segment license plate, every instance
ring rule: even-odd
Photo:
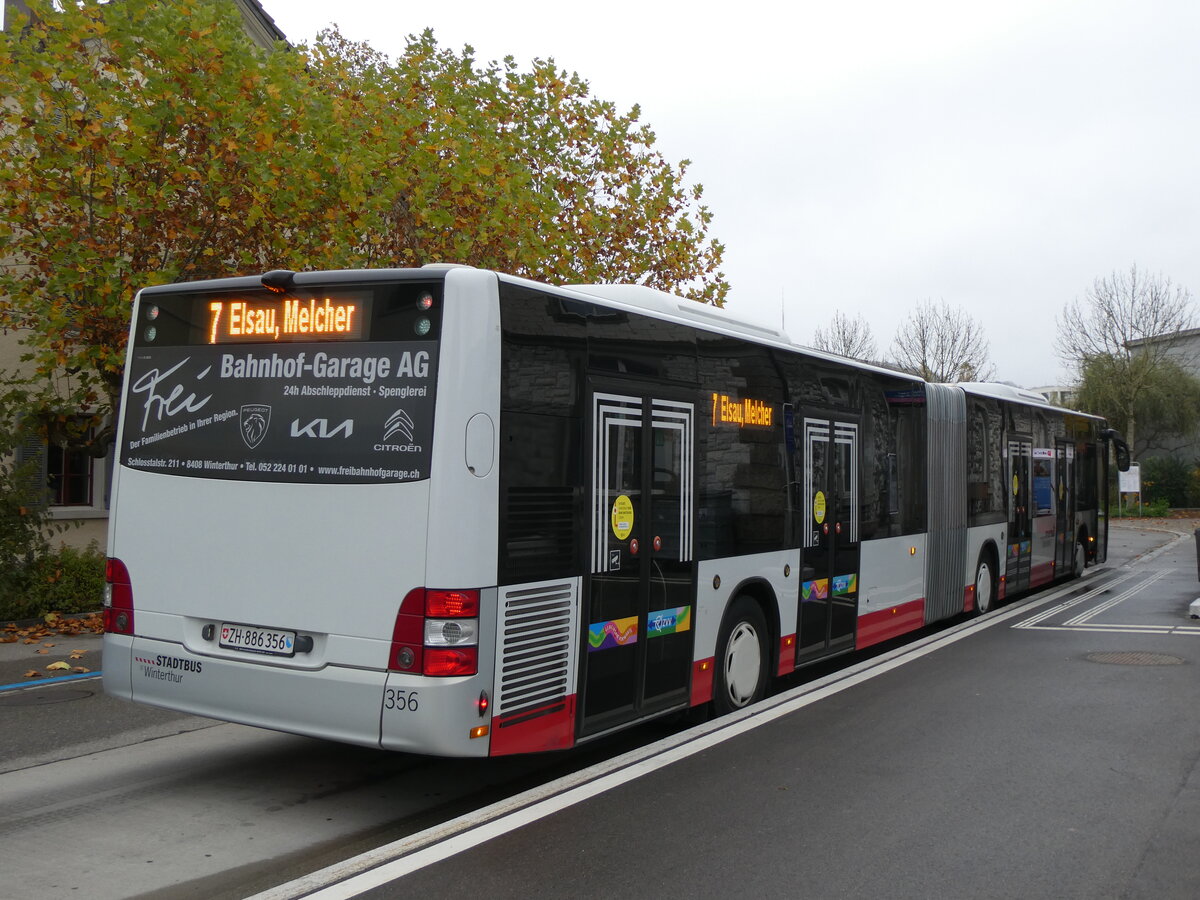
[[[219,647],[263,654],[285,656],[295,656],[295,632],[235,624],[223,623],[221,627]]]

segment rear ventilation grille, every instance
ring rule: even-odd
[[[539,707],[563,698],[574,692],[579,580],[569,580],[501,589],[501,639],[497,660],[496,682],[497,688],[496,716],[504,716]]]

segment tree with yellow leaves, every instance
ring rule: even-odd
[[[312,47],[261,49],[246,36],[233,4],[214,0],[31,2],[32,18],[0,38],[0,327],[20,329],[31,373],[8,396],[60,443],[85,441],[83,426],[116,421],[131,297],[140,286],[264,270],[417,265],[432,261],[468,263],[553,282],[629,281],[720,304],[729,288],[719,268],[724,247],[708,234],[712,214],[701,204],[701,187],[686,182],[687,162],[672,165],[655,150],[652,130],[591,95],[586,82],[541,59],[524,72],[512,59],[480,65],[468,47],[460,53],[441,48],[429,32],[411,38],[397,61],[328,30]],[[85,439],[101,454],[112,439],[110,428]]]

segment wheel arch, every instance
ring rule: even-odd
[[[737,584],[729,593],[723,608],[718,628],[723,623],[731,608],[739,597],[746,596],[759,606],[767,623],[768,633],[768,648],[770,667],[769,672],[774,673],[778,671],[779,644],[782,632],[779,602],[774,588],[766,579],[759,577],[750,577]]]
[[[988,537],[982,544],[976,560],[976,571],[980,562],[986,560],[992,564],[993,573],[997,579],[999,576],[999,552],[995,539]]]

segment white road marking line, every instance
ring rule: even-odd
[[[1064,623],[1068,626],[1083,624],[1098,615],[1111,609],[1120,603],[1136,595],[1174,570],[1166,569],[1153,574],[1142,582],[1090,610],[1080,614]]]
[[[1015,628],[1029,628],[1036,627],[1038,623],[1059,613],[1096,597],[1108,591],[1138,574],[1133,570],[1121,576],[1113,578],[1077,597],[1072,598],[1013,626]]]
[[[1119,625],[1087,624],[1088,625],[1068,626],[1045,625],[1035,626],[1034,630],[1057,631],[1093,632],[1133,634],[1190,635],[1200,636],[1200,629],[1186,626],[1153,626]]]

